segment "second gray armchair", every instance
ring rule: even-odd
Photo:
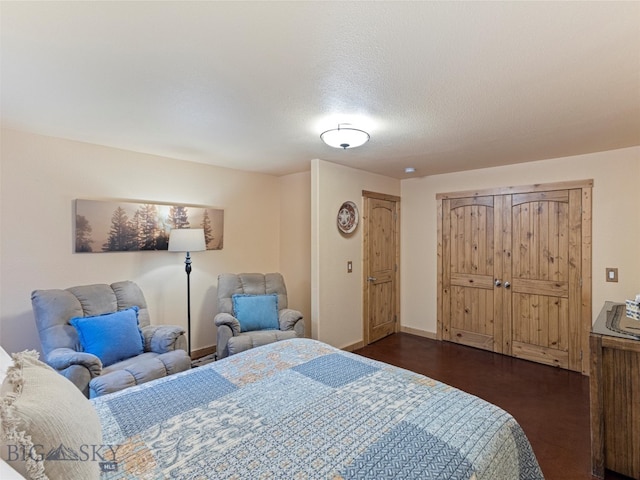
[[[298,311],[288,308],[287,292],[283,276],[279,273],[250,273],[234,274],[226,273],[218,276],[218,313],[215,317],[214,322],[217,328],[217,358],[220,359],[255,347],[290,338],[303,337],[305,328],[302,314]]]

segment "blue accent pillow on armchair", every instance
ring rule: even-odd
[[[239,321],[241,328],[241,332],[260,330],[275,330],[279,329],[278,307],[278,298],[277,294],[258,295],[240,294],[234,294],[232,297],[234,315]]]
[[[133,307],[113,313],[96,316],[78,317],[73,318],[68,322],[76,328],[83,351],[97,356],[105,367],[122,360],[142,354],[144,350],[144,340],[139,327],[137,305]]]

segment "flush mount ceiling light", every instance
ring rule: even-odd
[[[338,128],[325,131],[319,137],[328,145],[335,148],[340,148],[344,149],[357,147],[362,145],[368,141],[371,136],[365,131],[353,128],[348,124],[344,123],[342,124],[338,124]]]

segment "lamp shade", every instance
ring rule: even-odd
[[[204,229],[192,229],[172,229],[170,233],[168,251],[186,252],[201,251],[206,250],[206,246],[204,234]]]
[[[362,145],[370,139],[370,135],[365,131],[346,126],[350,124],[339,124],[338,128],[325,131],[320,136],[323,142],[332,147],[345,149],[350,148],[354,148]]]

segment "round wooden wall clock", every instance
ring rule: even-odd
[[[340,231],[346,234],[349,234],[354,232],[357,226],[359,219],[358,211],[357,207],[354,203],[350,201],[345,201],[341,206],[338,212],[337,219],[337,225]]]

